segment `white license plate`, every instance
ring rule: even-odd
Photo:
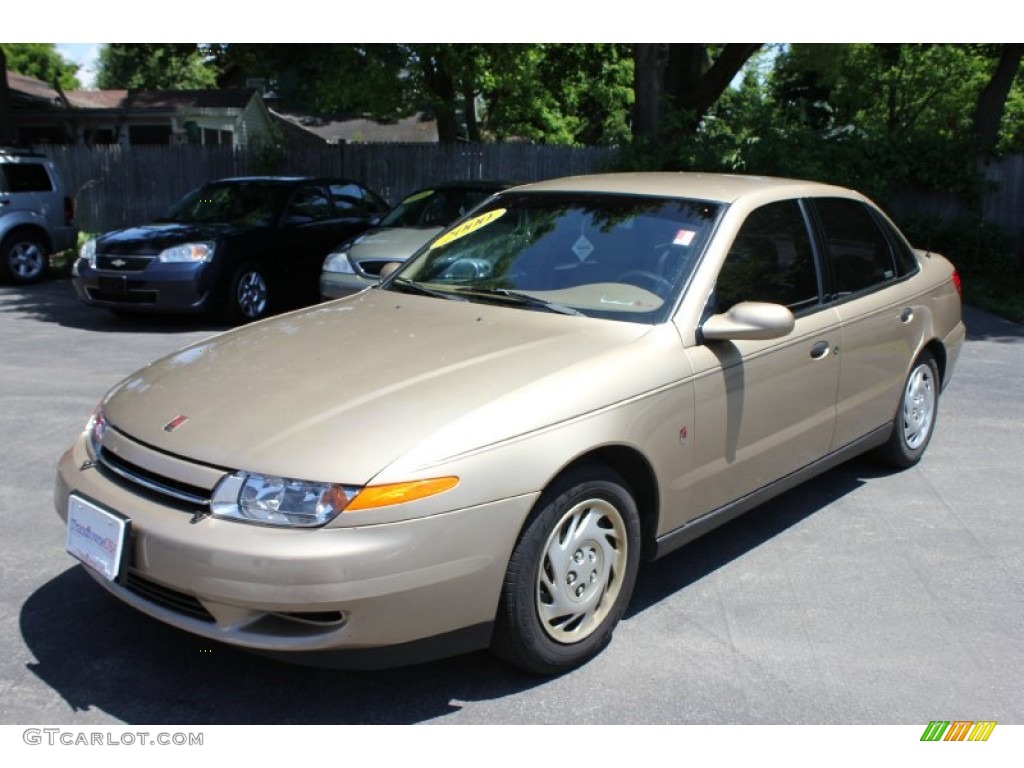
[[[68,518],[66,548],[68,552],[107,579],[113,581],[120,575],[129,525],[128,519],[105,510],[73,494],[68,500]]]

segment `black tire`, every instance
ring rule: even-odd
[[[882,462],[898,468],[909,468],[919,462],[930,442],[937,421],[940,384],[938,367],[934,357],[930,352],[923,352],[913,365],[902,390],[900,401],[893,423],[892,433],[887,444],[881,447],[876,455]]]
[[[508,564],[492,640],[491,652],[509,664],[538,674],[558,674],[580,665],[599,653],[609,642],[614,629],[629,603],[639,566],[640,524],[636,505],[624,481],[616,472],[601,466],[584,466],[559,477],[541,496],[523,528]]]
[[[0,247],[0,275],[14,284],[25,285],[40,282],[45,278],[48,267],[48,249],[41,237],[29,231],[15,230],[6,237]]]
[[[257,264],[247,263],[237,268],[228,283],[222,313],[226,320],[234,324],[248,323],[266,317],[270,311],[270,292],[269,283],[263,268]]]

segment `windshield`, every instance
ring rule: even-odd
[[[445,227],[465,214],[495,191],[491,189],[468,188],[458,189],[425,189],[408,196],[383,218],[379,226],[384,227]]]
[[[282,185],[255,181],[251,182],[213,183],[192,191],[176,203],[161,221],[185,223],[231,223],[249,226],[264,226],[272,224],[275,220],[283,193]]]
[[[437,238],[408,263],[386,287],[398,291],[411,282],[428,284],[433,289],[476,301],[513,304],[536,310],[547,304],[552,311],[647,323],[664,322],[675,307],[676,300],[698,261],[722,206],[702,201],[593,193],[540,193],[520,192],[501,195],[472,217]]]

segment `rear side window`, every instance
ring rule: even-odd
[[[289,220],[300,222],[307,222],[325,220],[331,218],[333,214],[330,201],[326,193],[322,188],[313,186],[302,186],[293,196],[288,209]]]
[[[14,193],[19,192],[48,192],[53,190],[52,181],[44,166],[40,164],[30,163],[23,164],[15,163],[0,164],[5,182],[4,187],[6,191]]]
[[[387,210],[387,206],[368,190],[354,183],[334,183],[330,185],[330,190],[335,206],[341,215],[373,215],[381,213]]]
[[[836,295],[840,297],[869,290],[894,280],[898,277],[890,243],[867,207],[859,201],[839,198],[821,198],[814,201],[824,233],[826,254],[835,285]]]

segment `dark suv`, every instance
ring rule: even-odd
[[[217,180],[190,192],[154,223],[105,234],[84,244],[73,271],[74,286],[82,302],[120,312],[191,312],[218,311],[231,323],[258,320],[274,308],[318,300],[318,279],[323,258],[338,241],[356,235],[378,221],[389,208],[379,195],[345,178],[249,177]]]
[[[43,279],[47,271],[49,254],[75,247],[78,231],[74,223],[72,198],[66,195],[58,172],[53,162],[41,154],[26,150],[0,147],[0,278],[18,284],[34,283]]]

